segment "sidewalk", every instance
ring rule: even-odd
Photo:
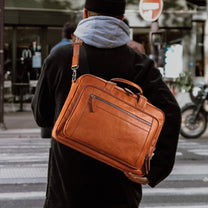
[[[0,138],[5,137],[9,138],[10,136],[11,138],[18,137],[40,137],[40,128],[35,122],[31,108],[31,104],[27,103],[23,105],[23,111],[21,112],[17,111],[19,110],[19,104],[17,103],[5,103],[4,106],[4,123],[7,129],[5,130],[0,130]],[[176,98],[180,106],[181,107],[186,104],[186,103],[191,102],[189,96],[188,98],[188,94],[179,94]],[[203,137],[208,137],[208,127],[206,131],[202,136]]]
[[[23,110],[22,112],[18,112],[18,111],[20,108],[20,104],[18,103],[4,103],[4,123],[7,129],[7,131],[10,131],[14,129],[37,129],[35,130],[39,129],[33,117],[33,116],[30,103],[24,103],[23,106]],[[177,101],[178,101],[180,106],[182,107],[186,103],[190,102],[190,99],[188,94],[187,93],[185,94],[180,94],[176,96]]]
[[[11,129],[29,129],[38,128],[38,127],[34,119],[31,108],[31,104],[30,103],[24,104],[22,112],[19,112],[19,104],[17,103],[5,103],[4,106],[4,122],[8,130]]]
[[[33,117],[33,116],[30,103],[24,103],[23,106],[23,110],[22,112],[18,112],[18,111],[20,108],[20,104],[18,103],[4,103],[4,122],[8,131],[10,131],[16,129],[37,129],[35,130],[39,129]],[[185,94],[180,95],[180,93],[176,98],[178,101],[180,106],[183,106],[184,104],[185,103],[190,102],[190,99],[188,94],[183,95]]]
[[[0,130],[0,144],[1,157],[0,164],[1,162],[0,179],[0,185],[27,184],[46,184],[47,180],[48,154],[48,150],[50,147],[50,139],[42,139],[41,136],[40,127],[38,127],[33,117],[30,103],[24,104],[22,112],[19,112],[19,104],[9,103],[4,103],[4,123],[6,127],[6,130]]]
[[[6,130],[0,130],[0,137],[23,137],[23,135],[27,137],[40,137],[40,129],[36,123],[33,116],[30,103],[24,104],[22,112],[19,112],[19,104],[17,103],[5,103],[4,106],[4,123],[6,127]]]

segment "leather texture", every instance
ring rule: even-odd
[[[165,119],[163,112],[148,102],[146,98],[142,94],[142,89],[137,85],[127,80],[118,78],[107,81],[93,75],[87,74],[80,76],[76,81],[72,81],[72,86],[61,112],[54,126],[52,134],[53,138],[65,145],[125,172],[131,172],[140,176],[147,175],[150,168],[150,160]],[[114,81],[122,82],[137,88],[140,92],[139,96],[131,92],[118,86]]]
[[[82,42],[81,41],[77,41],[76,44],[74,43],[73,42],[74,52],[72,60],[72,67],[77,67],[78,66],[79,54],[80,47],[82,44]]]

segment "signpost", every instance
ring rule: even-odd
[[[4,49],[3,38],[4,20],[4,0],[0,0],[0,130],[3,129],[5,129],[4,120],[4,87]]]
[[[204,39],[204,57],[205,63],[204,62],[205,67],[204,65],[205,69],[204,67],[205,71],[205,79],[208,84],[208,0],[206,0],[206,6],[207,14],[206,12],[207,17],[205,23]]]
[[[161,14],[163,7],[163,1],[161,0],[140,0],[139,7],[140,14],[144,20],[152,22],[151,23],[151,27],[150,31],[149,40],[151,44],[151,55],[157,67],[158,67],[158,59],[159,53],[158,44],[156,47],[154,44],[156,36],[158,36],[158,34],[160,34],[158,30],[159,30],[158,21],[157,21],[159,17]]]

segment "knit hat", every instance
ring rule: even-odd
[[[85,5],[85,7],[87,10],[99,13],[109,15],[120,15],[124,14],[125,10],[125,4],[126,4],[125,0],[86,0]]]

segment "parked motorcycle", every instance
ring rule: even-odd
[[[181,112],[182,110],[182,120],[180,134],[186,138],[199,138],[205,131],[207,127],[208,107],[208,85],[203,85],[199,86],[194,86],[190,91],[190,96],[193,103],[189,103],[183,107],[182,106]]]

